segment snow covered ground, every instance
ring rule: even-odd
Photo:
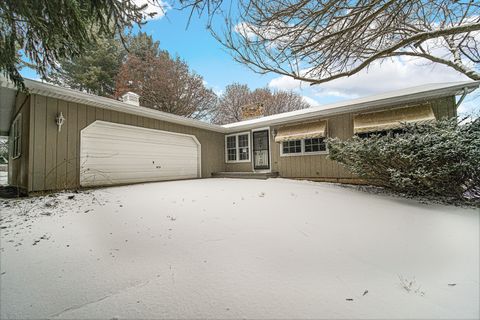
[[[8,172],[4,171],[0,171],[0,186],[4,186],[8,184]]]
[[[50,197],[16,200],[1,200],[0,318],[129,318],[423,318],[479,318],[479,211],[471,209],[419,204],[415,201],[370,194],[334,185],[281,179],[259,180],[207,179],[203,180],[168,182],[108,188],[78,193],[60,193]]]

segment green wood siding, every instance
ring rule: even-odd
[[[28,165],[28,161],[31,150],[29,142],[31,138],[30,125],[30,108],[31,98],[22,93],[19,93],[16,100],[14,114],[12,121],[16,118],[18,114],[21,114],[21,156],[15,159],[10,158],[8,165],[8,180],[10,185],[15,186],[23,190],[28,190],[29,177],[28,174],[29,170]]]
[[[9,182],[30,191],[54,190],[79,187],[79,178],[83,160],[79,158],[80,150],[80,133],[83,128],[98,120],[168,131],[195,135],[202,145],[202,177],[210,177],[213,172],[227,171],[248,172],[252,171],[252,161],[243,163],[225,163],[224,134],[130,114],[60,100],[39,95],[26,96],[19,93],[17,98],[16,112],[22,111],[22,156],[10,163]],[[340,165],[328,159],[327,154],[280,157],[280,144],[274,142],[272,132],[280,126],[270,127],[271,163],[272,171],[279,172],[281,177],[292,178],[318,179],[332,181],[345,181],[356,178]],[[350,138],[353,134],[353,113],[317,118],[327,120],[328,125],[327,130],[329,137]],[[456,116],[455,96],[431,100],[430,103],[437,119]],[[62,112],[66,119],[60,133],[54,120],[58,112]]]
[[[358,179],[341,165],[334,161],[328,159],[328,155],[324,154],[310,155],[280,156],[280,143],[275,143],[272,133],[270,136],[271,152],[271,167],[273,172],[278,172],[281,177],[290,178],[295,178],[314,179],[330,181],[353,181]],[[328,137],[337,137],[341,139],[348,139],[353,136],[354,129],[353,124],[354,112],[334,116],[313,118],[309,119],[308,122],[315,120],[327,120],[327,127]],[[437,119],[456,116],[456,111],[455,96],[436,99],[429,101]],[[247,163],[230,163],[226,164],[226,171],[231,172],[252,172],[252,162]],[[279,126],[272,126],[271,133],[281,127]],[[405,105],[399,105],[392,108],[402,107]],[[293,122],[287,124],[290,125],[296,124]],[[378,108],[379,111],[384,108]]]
[[[209,131],[148,118],[84,105],[38,95],[31,95],[34,101],[33,108],[35,115],[30,126],[34,132],[33,155],[30,160],[32,168],[32,184],[27,191],[59,190],[79,187],[79,179],[83,161],[80,157],[80,131],[95,121],[100,120],[123,124],[195,135],[201,144],[202,177],[210,177],[212,172],[224,171],[223,146],[224,135],[220,133]],[[55,117],[60,110],[64,115],[66,120],[59,133],[55,121]]]

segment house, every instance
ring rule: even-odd
[[[248,120],[221,126],[211,124],[138,106],[138,94],[127,93],[122,102],[31,80],[24,80],[30,95],[17,91],[10,82],[0,78],[0,135],[10,134],[9,184],[28,193],[42,191],[179,179],[205,178],[213,176],[274,175],[290,178],[300,178],[340,182],[354,182],[357,178],[337,163],[327,158],[328,153],[324,141],[325,137],[349,138],[354,135],[395,129],[402,122],[426,121],[455,116],[457,107],[456,96],[462,97],[479,87],[480,82],[462,82],[424,85],[359,99]]]

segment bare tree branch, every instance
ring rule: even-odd
[[[215,13],[222,15],[224,23],[211,29],[213,36],[229,50],[235,60],[262,74],[272,72],[313,84],[317,84],[356,74],[366,68],[375,61],[397,56],[415,56],[445,65],[475,80],[479,80],[480,42],[480,3],[476,1],[462,1],[440,0],[433,1],[413,0],[329,0],[319,1],[297,0],[240,0],[234,10],[220,7],[221,0],[215,0]],[[208,0],[180,0],[181,3],[201,13]]]

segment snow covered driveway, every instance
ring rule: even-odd
[[[479,212],[472,209],[427,205],[408,200],[369,194],[333,185],[280,179],[260,180],[208,179],[202,180],[167,182],[102,189],[78,193],[60,193],[53,197],[1,201],[0,318],[129,318],[449,318],[479,318]]]

